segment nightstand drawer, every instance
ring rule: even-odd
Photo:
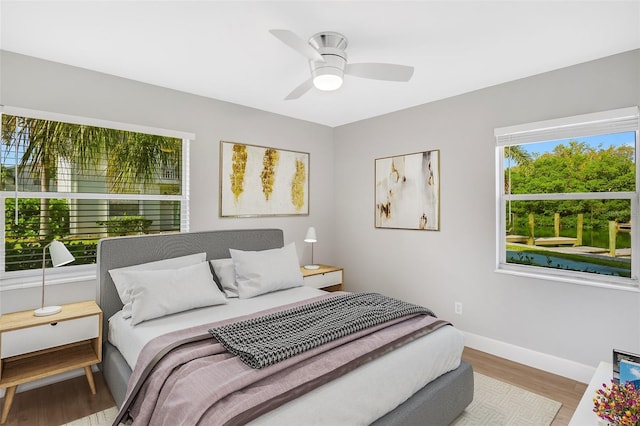
[[[63,321],[6,332],[2,333],[1,352],[1,358],[5,358],[22,354],[89,339],[96,338],[99,332],[99,315],[92,315],[86,317]]]
[[[343,281],[342,270],[337,271],[329,272],[321,274],[305,276],[304,279],[304,285],[316,288],[322,288],[342,283]]]

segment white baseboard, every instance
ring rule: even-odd
[[[16,391],[18,393],[29,390],[74,378],[80,376],[85,376],[83,368],[78,369],[59,374],[19,385]],[[2,388],[4,389],[0,389],[0,398],[4,396],[6,389]],[[94,373],[98,371],[97,365],[92,366],[92,370]],[[90,392],[89,386],[87,382],[87,392]]]
[[[463,332],[465,339],[465,346],[522,364],[565,377],[584,383],[589,383],[596,369],[596,368],[565,359],[510,344],[471,333]]]

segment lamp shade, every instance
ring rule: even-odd
[[[312,226],[308,228],[308,229],[304,239],[304,242],[313,243],[317,242],[317,237],[315,228]]]
[[[45,276],[46,266],[45,262],[46,258],[46,251],[48,247],[53,267],[56,267],[64,265],[74,261],[74,257],[62,243],[56,240],[54,240],[42,249],[42,285],[41,308],[34,310],[34,316],[46,316],[56,314],[62,310],[61,306],[45,306]]]
[[[49,250],[50,255],[53,267],[57,267],[73,262],[75,259],[73,255],[69,251],[64,244],[59,241],[55,240],[50,243]]]

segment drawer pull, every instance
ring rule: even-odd
[[[54,322],[49,324],[52,326],[56,326],[58,323],[58,322]]]

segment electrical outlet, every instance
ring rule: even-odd
[[[455,314],[462,315],[462,303],[460,302],[455,302],[454,305],[454,310]]]

